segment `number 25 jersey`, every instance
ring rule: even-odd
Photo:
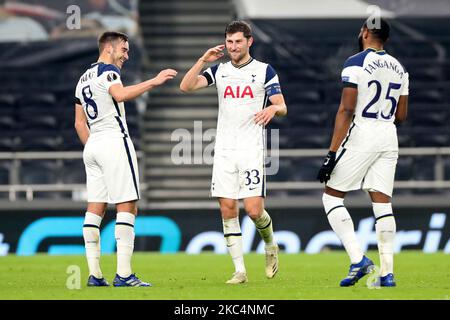
[[[400,96],[409,94],[409,76],[405,69],[396,58],[388,54],[383,50],[378,51],[372,48],[368,48],[346,60],[341,74],[344,87],[353,87],[358,89],[357,103],[353,120],[346,137],[341,146],[353,150],[365,152],[398,151],[398,143],[396,127],[394,123],[395,113]]]

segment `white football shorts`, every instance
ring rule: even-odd
[[[240,199],[259,196],[265,197],[266,193],[265,168],[264,169],[265,155],[265,151],[256,149],[251,151],[243,150],[216,150],[214,156],[211,190],[211,196],[232,199]]]
[[[338,191],[346,192],[361,189],[365,191],[377,191],[392,197],[396,166],[398,157],[398,151],[372,152],[360,152],[353,150],[344,148],[337,151],[337,163],[331,174],[330,179],[326,185]]]
[[[132,142],[130,138],[110,137],[104,137],[96,139],[90,137],[84,148],[83,157],[86,171],[87,181],[87,197],[89,202],[113,203],[113,204],[131,201],[139,199],[139,179],[138,164],[135,150]]]

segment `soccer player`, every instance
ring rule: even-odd
[[[393,267],[394,239],[396,228],[391,202],[396,165],[398,157],[398,145],[396,125],[406,119],[407,113],[409,86],[409,77],[407,72],[397,59],[387,53],[383,48],[388,39],[390,30],[389,24],[384,19],[379,19],[379,24],[370,25],[367,19],[360,30],[359,37],[360,52],[347,59],[342,70],[342,78],[343,88],[340,106],[336,116],[334,131],[328,155],[318,173],[318,179],[326,184],[322,200],[329,223],[341,241],[350,258],[351,263],[348,276],[340,282],[340,286],[352,286],[362,277],[373,270],[375,264],[362,252],[355,235],[353,222],[344,204],[344,198],[347,192],[361,188],[369,193],[376,222],[375,226],[381,265],[379,282],[381,286],[390,287],[395,286]]]
[[[130,286],[152,286],[138,279],[131,269],[131,261],[134,245],[134,226],[137,213],[137,201],[140,197],[139,192],[139,182],[138,165],[134,147],[129,135],[125,117],[124,101],[131,100],[175,77],[177,72],[171,69],[162,70],[155,78],[134,85],[123,87],[120,76],[120,70],[129,57],[129,45],[127,35],[117,32],[105,32],[100,37],[98,42],[100,55],[97,62],[92,64],[79,79],[75,94],[75,129],[84,147],[83,158],[86,170],[88,203],[84,223],[83,230],[89,273],[88,286],[108,286],[100,268],[100,237],[99,228],[108,203],[114,203],[117,210],[115,233],[117,244],[117,273],[113,282],[115,287]]]
[[[247,275],[243,257],[242,236],[239,221],[239,199],[243,199],[245,211],[253,221],[265,244],[266,261],[265,272],[268,279],[273,278],[278,270],[278,245],[274,242],[272,220],[264,208],[265,186],[264,157],[264,128],[275,115],[282,116],[287,114],[287,109],[276,72],[272,67],[251,57],[249,50],[253,42],[250,25],[243,21],[233,21],[225,29],[225,43],[209,49],[205,52],[185,75],[179,87],[184,92],[192,92],[208,86],[215,85],[218,93],[219,109],[211,189],[211,196],[218,198],[222,219],[225,240],[235,268],[232,278],[225,283],[236,284],[247,282]],[[216,64],[208,68],[200,74],[206,63],[214,62],[224,56],[225,46],[231,61]],[[266,108],[267,98],[272,103]]]

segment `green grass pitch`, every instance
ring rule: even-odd
[[[231,259],[228,255],[202,254],[198,255],[175,254],[136,253],[133,258],[133,267],[140,279],[153,283],[152,288],[87,288],[86,283],[88,275],[85,256],[54,256],[40,255],[29,257],[21,257],[10,255],[0,258],[0,299],[117,299],[194,300],[198,299],[215,300],[259,300],[338,299],[432,299],[445,300],[450,298],[450,256],[442,253],[428,254],[412,251],[408,251],[395,255],[395,265],[397,288],[368,289],[366,282],[367,276],[353,287],[341,289],[338,284],[348,271],[348,258],[344,252],[328,252],[315,255],[299,254],[280,254],[280,271],[274,279],[266,279],[264,273],[264,255],[248,254],[245,258],[249,280],[246,284],[234,286],[225,284],[233,271]],[[81,289],[68,289],[66,283],[69,276],[66,269],[73,264],[79,266],[81,271]],[[112,283],[116,264],[114,255],[101,257],[101,264],[105,277]],[[376,252],[369,252],[369,256],[378,264],[378,256]]]

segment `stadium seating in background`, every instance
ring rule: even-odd
[[[323,163],[323,159],[313,158],[297,158],[292,160],[294,167],[298,169],[294,171],[293,177],[295,181],[316,181],[318,172]]]
[[[83,146],[76,133],[72,125],[72,128],[69,128],[61,129],[60,135],[61,139],[60,151],[78,151],[82,150]]]
[[[14,95],[6,93],[0,95],[0,133],[4,133],[9,132],[16,126],[17,120],[15,101]]]
[[[321,127],[332,126],[341,95],[340,72],[345,59],[356,52],[354,30],[361,22],[350,19],[339,19],[319,20],[298,20],[292,21],[284,20],[259,20],[253,21],[265,34],[271,37],[270,46],[256,40],[253,46],[262,61],[270,61],[278,72],[290,114],[284,121],[279,123],[281,137],[289,146],[302,147],[313,147],[321,144],[312,142],[308,137],[303,143],[292,131],[283,129],[287,127],[305,128],[321,120],[321,109],[316,116],[310,116],[310,112],[319,105],[332,105],[336,107],[327,109],[328,119]],[[438,53],[429,41],[413,39],[399,30],[395,30],[400,36],[392,36],[386,47],[387,51],[398,57],[410,75],[409,120],[399,127],[399,147],[448,146],[450,133],[447,129],[449,121],[450,88],[448,68],[450,63],[448,58],[438,60]],[[450,48],[450,41],[428,24],[427,20],[405,20],[401,23],[413,25],[417,30],[426,34],[442,47]],[[295,138],[297,142],[288,141]]]
[[[10,183],[10,174],[11,162],[2,160],[1,162],[0,160],[0,185],[6,185]]]
[[[412,139],[414,142],[414,146],[419,147],[445,147],[449,145],[449,129],[444,126],[435,126],[433,130],[431,126],[429,127],[417,127],[413,128],[412,132],[413,136]]]
[[[21,184],[55,184],[59,182],[58,176],[58,172],[60,169],[60,165],[57,161],[53,160],[23,160],[21,163],[20,177],[19,178]]]
[[[274,175],[267,175],[266,177],[267,181],[276,182],[289,181],[293,181],[294,169],[291,158],[280,158],[279,161],[279,165],[277,173]]]
[[[36,129],[38,128],[28,128],[19,132],[18,135],[20,139],[19,151],[56,151],[60,150],[62,140],[61,136],[52,132],[47,129],[42,128]]]
[[[54,41],[39,41],[23,43],[0,43],[0,49],[1,55],[8,58],[9,64],[3,65],[0,71],[0,135],[10,133],[21,138],[16,149],[30,151],[47,151],[82,150],[81,144],[70,143],[70,149],[61,144],[50,143],[43,133],[47,132],[48,136],[58,140],[66,140],[66,130],[71,129],[74,133],[74,91],[78,79],[90,64],[98,59],[97,39],[93,38],[79,38]],[[137,71],[141,66],[140,53],[140,46],[131,41],[133,48],[133,59],[127,62],[127,67],[122,74],[123,83],[133,82],[139,75]],[[134,130],[133,135],[135,139],[139,140],[139,129],[134,129],[138,126],[137,117],[131,117],[129,125]],[[37,138],[28,142],[22,138],[31,136],[29,132],[37,131],[36,135],[46,140],[40,143]],[[126,112],[136,116],[135,104]],[[11,149],[6,142],[0,145],[1,150]],[[39,62],[37,67],[35,62],[36,58]]]
[[[419,157],[415,157],[413,167],[413,180],[426,181],[431,181],[435,179],[435,164],[436,162],[434,156],[423,156]],[[444,190],[436,188],[437,189],[423,188],[425,189],[418,188],[411,191],[415,194],[436,194],[444,192]]]
[[[67,184],[82,184],[86,183],[86,178],[83,161],[80,159],[76,159],[74,160],[64,160],[62,167],[60,171],[60,182]]]
[[[18,150],[20,144],[19,142],[20,140],[15,134],[6,132],[2,133],[4,132],[0,133],[0,152],[13,152]]]
[[[409,126],[413,126],[416,127],[420,126],[425,127],[438,127],[445,128],[450,121],[448,107],[443,104],[434,104],[426,103],[424,104],[414,103],[412,107],[408,111],[408,120],[405,124]]]
[[[427,181],[434,180],[435,176],[435,161],[434,157],[428,156],[422,156],[420,157],[415,157],[413,165],[413,180],[425,180]]]
[[[445,157],[444,160],[444,176],[445,180],[450,180],[450,157]]]
[[[361,22],[356,19],[316,19],[270,20],[258,19],[252,22],[266,35],[271,38],[270,44],[256,40],[253,45],[254,54],[263,61],[269,61],[278,73],[288,107],[288,116],[281,119],[274,119],[272,126],[280,130],[280,148],[328,148],[333,130],[334,120],[341,96],[340,72],[346,58],[356,53],[356,38]],[[407,121],[397,127],[399,147],[446,147],[450,145],[450,72],[450,59],[446,56],[438,60],[438,52],[429,40],[417,40],[394,27],[395,32],[386,47],[387,52],[397,57],[409,73],[410,81],[409,111]],[[423,180],[434,180],[434,157],[422,157],[400,156],[395,177],[401,181],[414,179]],[[289,159],[280,170],[280,178],[272,177],[278,181],[301,181],[314,180],[320,161],[305,158],[300,160]],[[450,41],[437,29],[432,27],[427,19],[421,20],[414,19],[400,21],[431,37],[434,42],[450,51]],[[450,179],[450,159],[445,162],[445,178]],[[438,191],[432,189],[426,190],[416,189],[413,193],[433,193]],[[395,193],[411,193],[411,189],[396,189]],[[450,23],[441,19],[440,21],[449,27]],[[292,195],[298,193],[290,190],[287,194]]]
[[[398,158],[396,170],[395,179],[397,181],[405,181],[410,180],[414,178],[413,174],[414,172],[413,163],[414,165],[414,157],[410,156],[402,156]]]

